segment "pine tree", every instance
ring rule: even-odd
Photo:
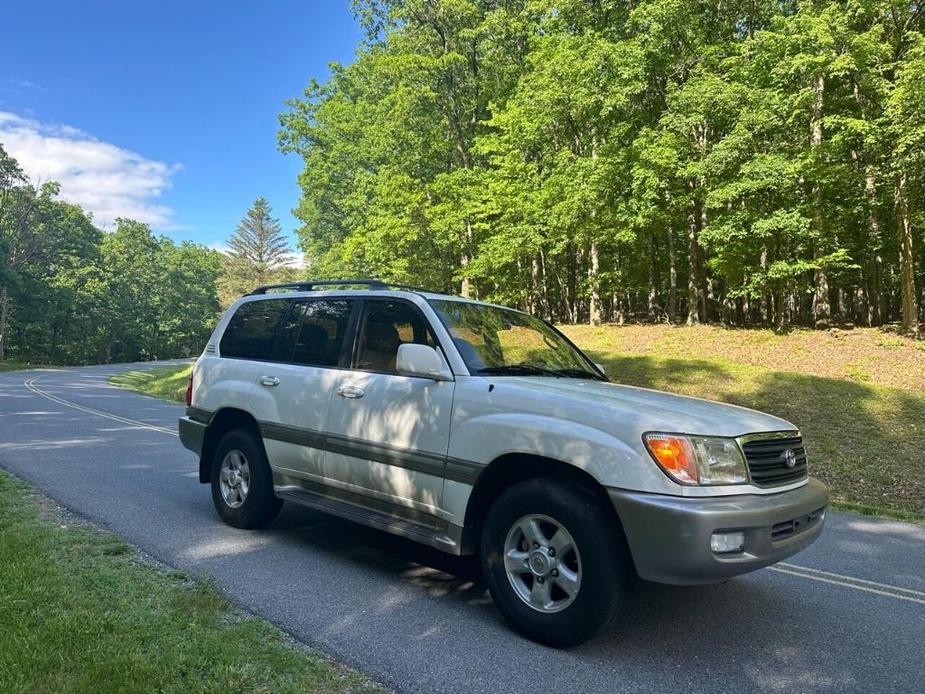
[[[239,224],[228,242],[229,248],[224,284],[228,285],[230,280],[234,286],[222,287],[230,294],[238,295],[258,285],[265,284],[279,278],[289,268],[287,256],[292,252],[282,232],[279,221],[271,216],[271,209],[266,199],[262,197],[258,197]]]
[[[260,283],[265,281],[276,272],[285,268],[287,264],[287,256],[291,251],[283,235],[278,220],[272,217],[269,204],[265,198],[259,197],[255,201],[237,227],[235,232],[229,240],[229,256],[249,277]]]

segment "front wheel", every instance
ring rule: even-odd
[[[585,642],[616,617],[625,602],[633,572],[631,559],[621,530],[613,513],[604,507],[594,493],[579,485],[552,479],[535,479],[517,484],[505,492],[491,507],[483,529],[481,547],[482,567],[492,596],[506,620],[520,633],[536,641],[555,647],[569,647]]]
[[[212,466],[211,487],[213,502],[218,513],[225,522],[235,527],[249,529],[266,527],[277,515],[283,503],[274,493],[272,475],[262,443],[258,437],[247,429],[236,429],[225,434],[216,448]]]

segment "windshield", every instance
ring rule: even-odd
[[[430,303],[447,329],[472,375],[534,375],[585,378],[604,380],[585,356],[553,328],[541,320],[526,314],[504,308],[458,301],[431,300]]]

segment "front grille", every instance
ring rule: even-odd
[[[797,481],[807,476],[807,460],[802,438],[798,436],[775,438],[755,438],[745,441],[742,446],[748,465],[751,478],[754,484],[761,487],[773,487]],[[793,465],[788,465],[788,458],[792,459]]]

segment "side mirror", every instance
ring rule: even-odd
[[[438,352],[434,349],[426,345],[411,343],[404,343],[399,346],[396,358],[396,370],[403,375],[424,377],[436,380],[452,380],[452,375],[445,366]]]

